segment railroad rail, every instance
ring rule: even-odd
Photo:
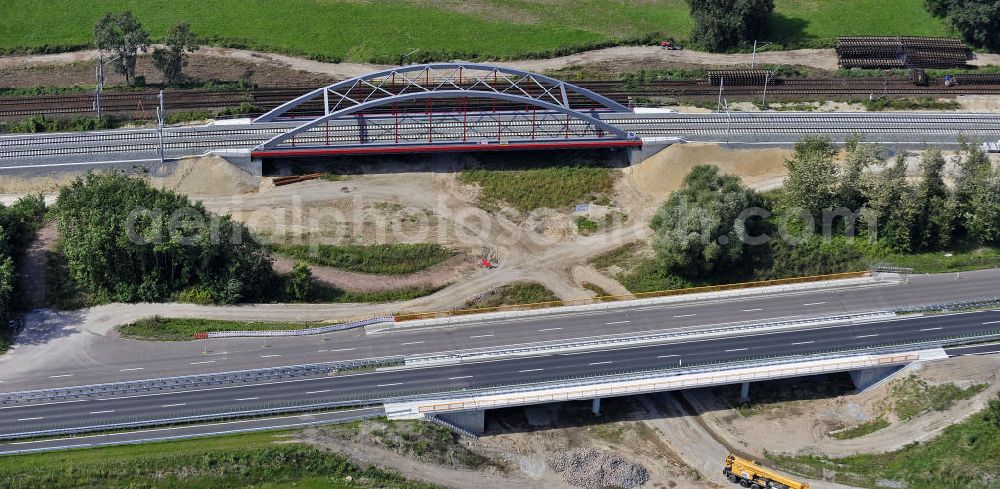
[[[822,98],[866,98],[872,95],[892,97],[979,95],[1000,95],[1000,75],[958,75],[959,86],[946,87],[942,79],[932,79],[928,86],[917,86],[905,78],[791,78],[771,77],[767,88],[769,100],[797,100]],[[285,87],[264,87],[245,90],[165,90],[167,112],[238,107],[247,103],[252,109],[253,115],[269,110],[310,91],[312,87],[289,86]],[[707,78],[702,80],[655,80],[643,82],[596,80],[577,82],[579,86],[592,90],[620,103],[641,103],[650,98],[705,99],[719,96],[718,82]],[[35,115],[58,116],[90,115],[94,113],[94,97],[89,91],[73,94],[26,96],[0,96],[0,119],[17,119]],[[106,91],[102,95],[102,109],[104,113],[154,119],[157,100],[157,91],[127,92]],[[723,94],[731,101],[741,98],[761,97],[764,82],[740,86],[727,78]],[[295,115],[305,117],[321,114],[320,104],[304,105]],[[484,105],[480,102],[482,109],[511,109],[503,106]],[[455,107],[435,104],[435,110],[449,110]],[[423,108],[415,105],[410,109],[419,110]]]

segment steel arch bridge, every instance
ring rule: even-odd
[[[254,157],[406,153],[450,151],[485,151],[513,149],[607,148],[641,146],[641,139],[600,119],[599,114],[631,112],[628,108],[600,94],[550,77],[525,71],[483,64],[436,63],[401,67],[372,73],[313,90],[254,119],[254,123],[305,121],[295,127],[264,142],[251,151]]]

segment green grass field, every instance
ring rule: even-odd
[[[767,458],[778,467],[816,478],[824,478],[832,473],[835,481],[853,486],[870,488],[887,487],[906,487],[910,489],[953,488],[978,488],[995,487],[1000,468],[1000,460],[996,455],[1000,449],[1000,398],[996,398],[990,408],[954,425],[945,428],[941,434],[927,442],[910,444],[898,451],[879,454],[865,454],[842,458],[829,458],[809,455],[801,456],[769,454]]]
[[[586,202],[600,201],[602,197],[611,192],[617,174],[610,168],[587,166],[554,166],[548,167],[513,170],[499,170],[475,169],[462,171],[459,175],[459,179],[462,183],[479,186],[481,190],[480,201],[486,208],[495,208],[504,203],[522,212],[528,212],[540,208],[563,208]]]
[[[370,488],[429,489],[435,486],[405,480],[394,473],[373,467],[361,468],[347,460],[343,455],[296,443],[289,443],[289,433],[264,432],[252,434],[217,437],[192,440],[0,457],[0,488],[66,488],[70,487],[115,488],[274,488],[285,487],[339,489]]]
[[[651,42],[667,36],[685,39],[692,28],[685,0],[618,1],[614,0],[479,0],[474,2],[410,0],[370,2],[323,0],[289,0],[278,2],[263,0],[174,0],[166,3],[149,0],[105,0],[97,3],[72,0],[20,0],[0,3],[0,18],[4,18],[4,29],[0,30],[0,52],[47,52],[81,48],[91,44],[93,25],[104,12],[132,8],[156,40],[163,36],[171,24],[181,21],[190,21],[193,30],[212,44],[297,54],[323,60],[398,63],[410,52],[407,62],[435,59],[484,59],[540,57],[629,42]],[[947,35],[947,28],[923,9],[921,0],[777,0],[767,40],[787,46],[828,44],[838,34]]]
[[[275,252],[313,265],[326,266],[359,273],[405,275],[430,268],[454,256],[455,252],[435,243],[418,243],[412,244],[348,245],[318,245],[314,254],[309,245],[278,245],[274,247]]]

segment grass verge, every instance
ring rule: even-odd
[[[612,191],[616,174],[613,169],[593,166],[557,166],[553,167],[513,170],[498,170],[476,169],[462,171],[459,176],[460,182],[481,187],[480,201],[484,206],[495,208],[504,202],[521,212],[528,212],[540,208],[563,208],[580,203],[599,201]]]
[[[948,409],[957,401],[968,399],[986,388],[987,384],[976,384],[963,388],[951,383],[932,385],[914,375],[905,378],[896,380],[891,383],[889,400],[892,410],[900,420],[906,421],[926,412],[933,411],[942,411]]]
[[[857,438],[877,431],[887,427],[891,424],[883,417],[879,417],[871,421],[865,422],[853,427],[835,432],[831,433],[830,436],[835,439],[842,440]]]
[[[498,288],[467,303],[465,308],[472,309],[489,308],[510,305],[529,304],[545,302],[555,302],[560,300],[552,292],[540,284],[531,282],[516,282]]]
[[[267,432],[180,441],[65,451],[4,457],[0,459],[0,487],[91,487],[114,488],[150,487],[165,488],[267,488],[288,487],[350,489],[357,488],[430,488],[434,486],[409,481],[394,473],[375,467],[362,468],[350,462],[345,456],[298,443],[288,443],[292,433]]]
[[[1000,450],[1000,397],[990,401],[987,409],[943,430],[941,434],[927,442],[910,444],[898,451],[878,454],[865,454],[842,458],[831,458],[819,456],[797,456],[768,453],[767,458],[775,466],[813,478],[831,480],[848,485],[871,488],[882,487],[906,487],[910,489],[963,488],[977,488],[994,487],[1000,470],[1000,460],[996,455]]]
[[[373,274],[404,275],[427,269],[455,256],[455,252],[435,243],[409,244],[349,245],[342,246],[330,245],[318,245],[314,253],[309,245],[275,245],[274,252],[315,265],[326,266],[353,272]]]
[[[960,104],[954,100],[942,100],[931,98],[900,98],[896,99],[888,98],[878,98],[863,102],[866,109],[870,111],[899,110],[955,110],[960,108]]]
[[[164,318],[156,316],[151,318],[143,319],[122,326],[119,331],[122,336],[133,339],[164,341],[182,341],[191,340],[194,334],[202,332],[231,331],[291,330],[319,327],[319,323],[256,322],[177,318]]]

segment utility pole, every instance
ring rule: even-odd
[[[766,96],[767,88],[769,80],[771,74],[769,71],[765,76],[765,83],[763,91],[762,102],[761,104],[762,108],[766,108]]]
[[[722,102],[722,97],[724,86],[724,76],[720,76],[720,87],[717,105],[717,112],[721,112]]]
[[[751,70],[755,67],[755,60],[756,52],[758,45],[758,44],[757,40],[754,40],[752,56]],[[768,46],[772,43],[770,42],[765,42],[760,45],[761,49]]]
[[[164,99],[164,94],[163,90],[160,90],[158,95],[159,105],[157,108],[158,128],[159,136],[159,151],[158,151],[160,163],[164,164],[164,122],[165,118]]]
[[[102,116],[101,103],[101,94],[104,83],[103,60],[103,54],[99,52],[99,59],[96,68],[96,78],[97,84],[95,90],[95,101],[94,106],[97,118],[100,120]]]

